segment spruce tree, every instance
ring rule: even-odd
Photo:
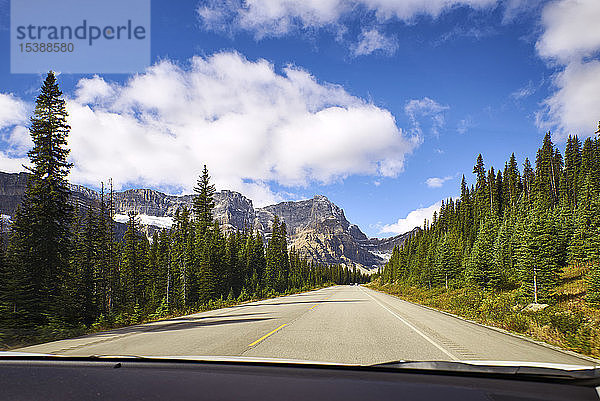
[[[213,223],[213,218],[212,211],[214,207],[214,203],[213,196],[215,192],[215,186],[210,183],[210,177],[206,166],[205,164],[202,173],[197,182],[197,185],[194,190],[196,194],[193,204],[194,208],[194,213],[198,226],[199,233],[202,235]]]
[[[264,249],[263,238],[258,232],[255,237],[252,245],[254,258],[253,261],[253,265],[254,269],[252,273],[252,288],[259,289],[264,288],[264,281],[266,266],[265,254]]]
[[[527,202],[531,202],[531,194],[533,190],[534,176],[534,172],[531,166],[531,163],[527,157],[524,162],[523,175],[523,185]]]
[[[265,287],[270,290],[277,290],[277,284],[279,265],[279,259],[278,254],[280,249],[279,238],[280,240],[279,231],[279,218],[275,216],[272,226],[272,233],[267,245],[266,254],[265,284]]]
[[[24,332],[35,326],[44,325],[66,314],[60,298],[65,296],[64,279],[68,276],[69,256],[71,244],[71,228],[73,209],[69,201],[70,191],[66,178],[72,166],[67,160],[68,155],[67,138],[70,128],[68,124],[65,103],[53,72],[49,72],[38,95],[30,129],[33,147],[28,153],[31,165],[28,169],[30,174],[24,196],[15,214],[11,228],[9,254],[11,266],[11,281],[7,287],[14,321]]]
[[[127,229],[124,235],[123,241],[121,278],[123,289],[123,299],[126,305],[130,308],[137,304],[141,301],[141,255],[139,241],[138,224],[137,214],[131,211],[128,215]]]
[[[476,174],[475,198],[476,210],[476,218],[481,219],[485,215],[486,215],[489,208],[488,206],[490,202],[489,200],[488,187],[486,179],[486,172],[482,155],[480,153],[477,158],[476,165],[474,166],[473,173]],[[435,218],[435,212],[434,215]]]

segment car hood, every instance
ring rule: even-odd
[[[507,368],[532,368],[553,369],[573,372],[578,371],[600,370],[600,366],[592,363],[588,365],[577,365],[542,362],[518,361],[478,360],[443,361],[415,361],[400,360],[373,364],[365,366],[380,367],[409,368],[433,370],[452,370],[468,368],[475,369],[488,367]],[[176,360],[218,362],[242,362],[265,363],[279,363],[325,365],[361,366],[365,365],[356,364],[281,358],[263,357],[230,356],[178,355],[154,356],[150,355],[90,355],[86,358],[100,359],[161,360]],[[74,358],[66,355],[7,351],[0,351],[0,358],[7,357],[17,358],[22,357],[67,358]]]

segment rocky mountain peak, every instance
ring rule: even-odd
[[[214,216],[224,231],[229,232],[251,229],[257,231],[267,240],[270,236],[275,215],[286,224],[289,245],[294,247],[300,254],[316,262],[329,264],[340,263],[368,270],[382,265],[390,255],[393,247],[401,244],[418,230],[418,228],[408,233],[385,239],[368,238],[357,225],[349,223],[342,209],[323,195],[316,195],[310,199],[295,201],[288,201],[255,209],[252,201],[236,191],[224,190],[215,193],[214,198],[215,203]],[[114,193],[113,198],[115,214],[122,216],[134,210],[139,215],[147,235],[162,227],[166,227],[178,208],[193,208],[193,195],[176,196],[149,189],[131,189]],[[25,190],[27,179],[27,173],[13,174],[0,172],[0,213],[12,216]],[[77,185],[71,185],[73,201],[79,205],[98,204],[100,196],[96,191]],[[161,227],[154,225],[157,221],[161,221]]]

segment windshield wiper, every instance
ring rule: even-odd
[[[441,372],[457,372],[479,374],[508,375],[522,377],[551,378],[569,380],[590,380],[600,382],[600,368],[588,366],[549,364],[537,364],[533,363],[509,362],[465,361],[404,361],[400,360],[396,361],[376,364],[369,366],[377,368],[387,368],[413,370],[421,370]]]

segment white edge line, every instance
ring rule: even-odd
[[[459,320],[465,322],[481,327],[489,329],[499,333],[523,340],[543,347],[549,349],[581,359],[586,360],[600,366],[600,359],[599,359],[586,355],[551,344],[527,336],[522,334],[511,332],[507,330],[465,318],[458,315],[425,305],[403,299],[398,296],[382,291],[369,288],[371,290],[378,293],[406,303],[432,311],[440,313]],[[580,365],[583,366],[590,366],[588,365]]]
[[[361,287],[362,291],[373,300],[399,320],[418,334],[423,338],[449,357],[454,360],[460,360],[458,358],[444,348],[406,320],[391,310],[382,303],[369,294],[365,289]]]

